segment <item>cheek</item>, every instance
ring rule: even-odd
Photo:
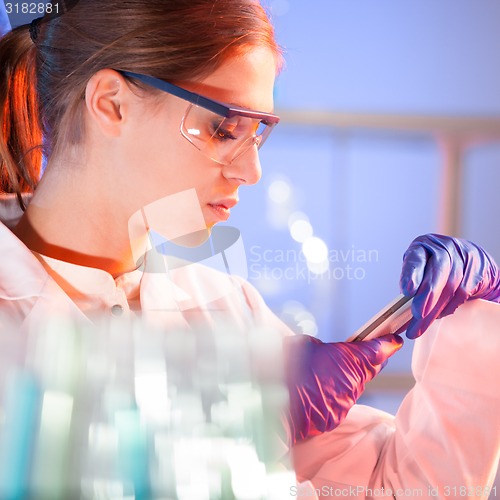
[[[161,123],[152,120],[149,124],[140,130],[134,140],[133,151],[133,168],[136,174],[136,189],[144,192],[145,199],[155,199],[189,189],[194,188],[201,194],[209,190],[215,181],[218,169],[214,168],[214,164],[199,151],[182,136],[177,125]]]

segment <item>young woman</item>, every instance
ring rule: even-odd
[[[418,405],[398,419],[364,407],[351,408],[368,382],[403,342],[394,334],[366,342],[325,344],[309,336],[294,337],[268,309],[256,291],[241,279],[197,265],[190,265],[155,248],[153,233],[190,249],[202,247],[215,224],[227,220],[238,200],[240,187],[257,183],[262,173],[257,151],[279,120],[273,113],[273,84],[281,63],[281,54],[265,12],[256,0],[152,0],[110,1],[81,0],[67,13],[14,29],[0,41],[1,166],[2,218],[0,229],[0,313],[25,330],[36,328],[50,315],[65,313],[83,322],[114,315],[138,315],[165,327],[217,326],[230,322],[236,330],[261,323],[283,332],[287,380],[290,394],[289,441],[295,447],[298,478],[328,485],[427,487],[454,483],[486,485],[497,453],[482,437],[490,427],[470,430],[465,440],[456,435],[457,420],[443,420],[431,430],[464,457],[481,438],[481,464],[465,459],[457,470],[445,466],[440,451],[428,458],[421,443],[437,437],[424,429],[417,434],[407,427],[417,413],[423,421],[442,418],[438,408]],[[500,299],[499,273],[496,264],[483,250],[468,242],[430,234],[415,240],[405,255],[401,284],[404,294],[414,297],[413,318],[406,335],[418,338],[436,318],[450,313],[470,298]],[[301,446],[315,442],[327,443],[311,462]],[[437,401],[439,395],[421,389],[417,401]],[[462,407],[455,419],[469,418],[481,411],[481,404],[472,413]],[[47,165],[41,180],[42,136]],[[438,360],[442,353],[430,348],[428,355]],[[332,463],[327,475],[320,468]]]

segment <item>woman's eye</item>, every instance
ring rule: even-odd
[[[228,130],[218,127],[213,135],[214,138],[221,141],[230,140],[236,140],[237,138]]]
[[[236,140],[236,137],[228,131],[222,130],[218,130],[217,133],[217,137],[221,140]]]

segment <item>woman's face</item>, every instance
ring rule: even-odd
[[[261,169],[256,145],[252,147],[229,165],[222,165],[213,161],[181,135],[180,128],[182,118],[189,105],[186,101],[166,93],[160,96],[159,104],[153,109],[146,109],[136,124],[127,146],[123,162],[127,172],[122,177],[127,183],[129,194],[128,202],[136,209],[164,199],[166,210],[171,211],[173,199],[177,214],[198,211],[203,218],[204,226],[210,229],[214,224],[229,219],[230,210],[238,201],[238,190],[241,185],[249,185],[258,182],[261,176]],[[276,60],[270,49],[256,48],[243,55],[230,59],[209,76],[199,81],[179,82],[179,86],[215,100],[258,111],[273,112],[273,89],[276,72]],[[183,197],[184,191],[192,195]]]

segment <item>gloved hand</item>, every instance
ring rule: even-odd
[[[403,295],[414,297],[412,307],[413,318],[409,323],[406,333],[407,337],[413,339],[419,337],[435,319],[451,314],[462,304],[471,298],[480,298],[500,303],[500,273],[497,265],[492,257],[480,247],[469,241],[449,237],[436,234],[428,234],[415,239],[404,254],[400,285]]]
[[[372,379],[383,367],[389,357],[402,347],[403,339],[396,335],[388,335],[368,341],[354,342],[322,343],[319,339],[306,335],[297,335],[284,338],[285,375],[289,393],[289,408],[287,418],[290,444],[321,433],[332,430],[342,422],[351,408],[364,390],[365,383]]]

